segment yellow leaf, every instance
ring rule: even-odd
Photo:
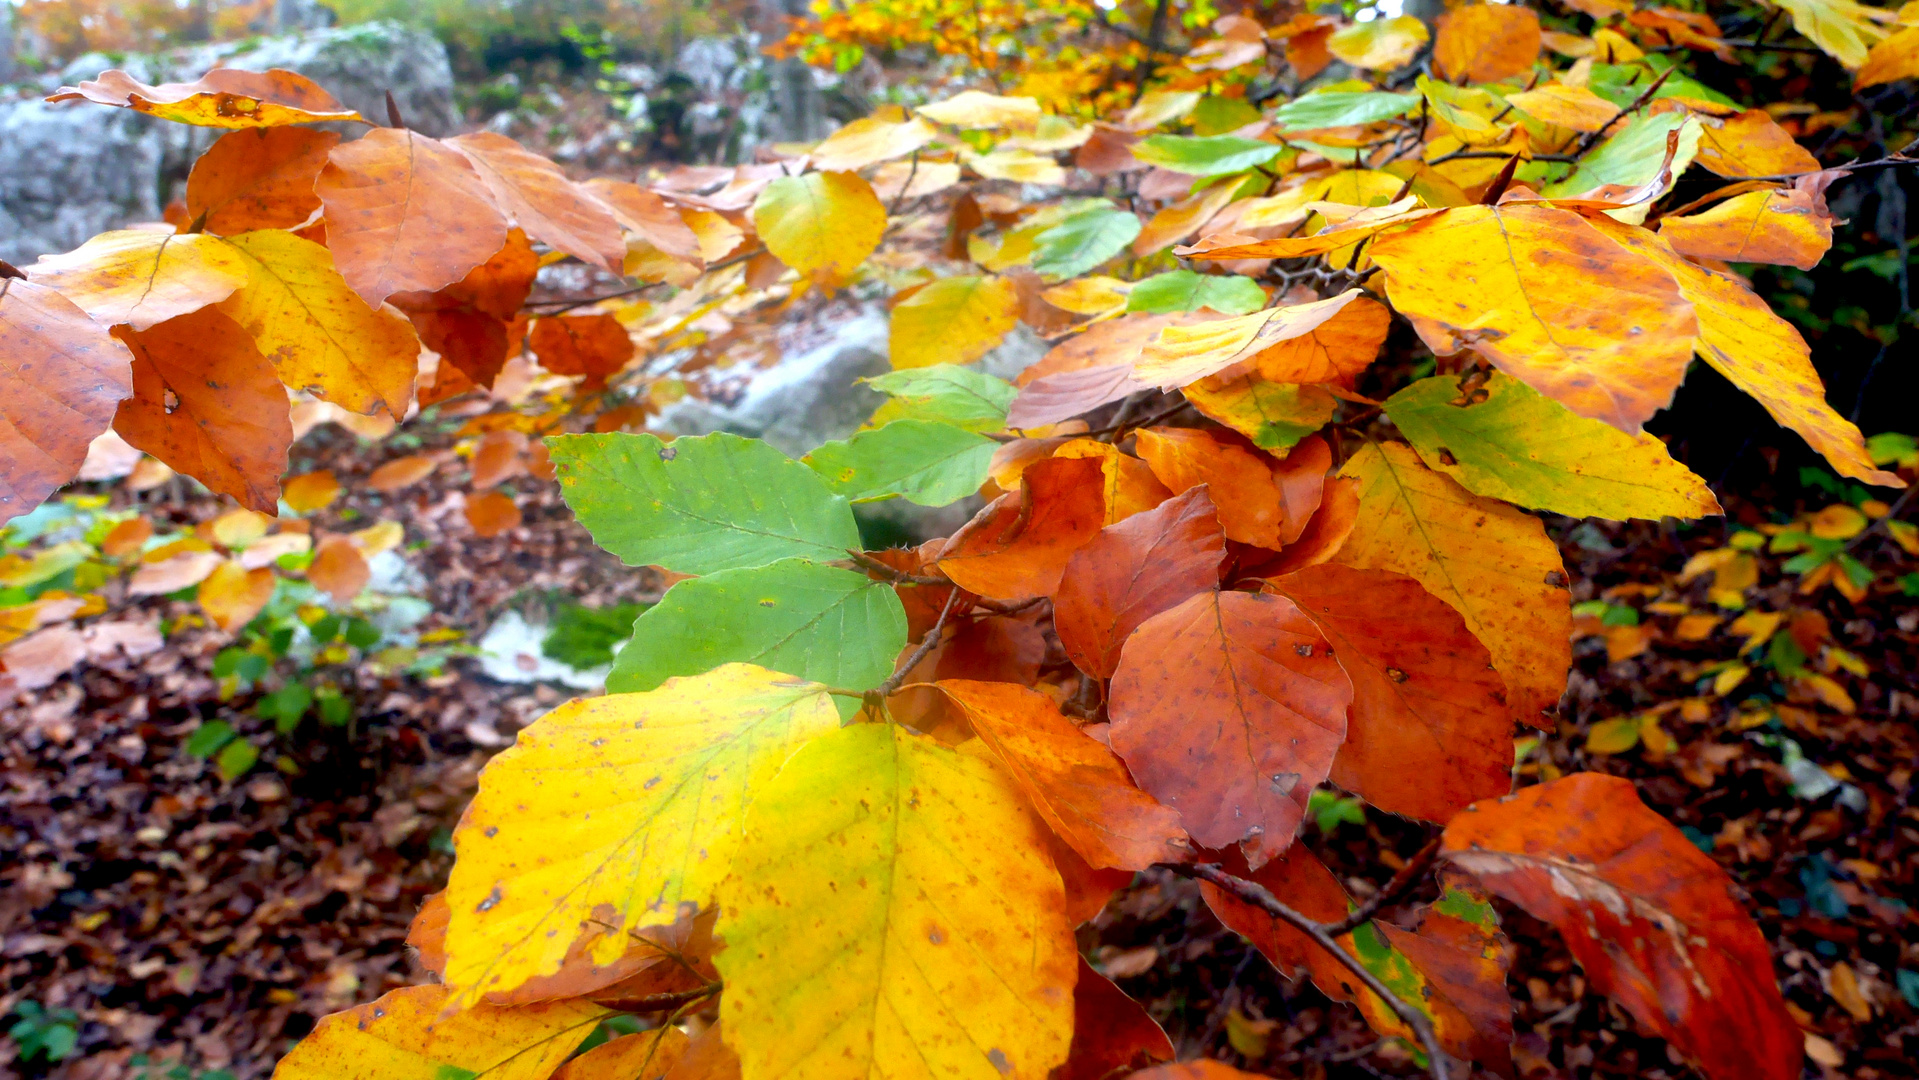
[[[149,87],[120,70],[109,70],[74,87],[64,87],[46,100],[54,102],[78,99],[129,109],[173,121],[201,126],[236,129],[328,121],[364,121],[358,113],[346,108],[310,78],[282,69],[254,72],[231,68],[216,68],[192,83],[170,83]]]
[[[1821,539],[1834,540],[1846,540],[1857,536],[1867,528],[1869,523],[1864,514],[1849,505],[1837,504],[1827,507],[1812,516],[1809,526],[1810,535]]]
[[[1745,192],[1697,214],[1661,218],[1660,233],[1679,253],[1697,258],[1786,265],[1809,271],[1821,260],[1832,244],[1832,219],[1819,198],[1806,191],[1787,188]]]
[[[556,972],[579,938],[591,963],[609,964],[625,952],[628,930],[676,921],[684,904],[705,905],[730,867],[747,805],[797,746],[839,725],[839,712],[823,687],[747,664],[727,664],[701,676],[672,679],[648,693],[611,695],[566,703],[522,731],[516,745],[495,757],[481,774],[480,788],[453,837],[458,854],[448,887],[447,981],[466,1002]]]
[[[1126,307],[1131,284],[1114,278],[1102,276],[1090,276],[1070,280],[1042,291],[1041,296],[1047,303],[1074,314],[1096,317],[1123,312]]]
[[[1041,114],[1039,103],[1035,98],[1002,96],[969,89],[949,99],[918,107],[917,113],[936,122],[964,128],[990,128],[1014,125],[1028,125],[1037,122]]]
[[[201,608],[220,630],[231,632],[246,625],[262,610],[273,594],[276,578],[270,569],[248,569],[237,560],[229,560],[222,563],[199,584],[196,598]]]
[[[1589,729],[1585,742],[1585,748],[1588,753],[1611,755],[1628,751],[1639,744],[1641,723],[1637,715],[1597,722]]]
[[[1791,14],[1794,28],[1850,70],[1866,64],[1870,48],[1888,35],[1882,24],[1896,21],[1897,17],[1893,11],[1870,7],[1847,0],[1777,0],[1777,5]]]
[[[1828,992],[1859,1024],[1870,1023],[1873,1013],[1872,1006],[1861,988],[1860,981],[1849,965],[1842,961],[1835,964],[1827,974],[1826,980]]]
[[[271,525],[272,520],[269,516],[246,509],[235,509],[220,515],[204,527],[212,540],[229,549],[239,549],[248,547],[265,536]]]
[[[1919,76],[1919,26],[1906,26],[1872,47],[1864,63],[1856,73],[1854,89],[1859,90],[1872,86]]]
[[[145,230],[121,230],[99,234],[69,253],[45,256],[25,270],[33,282],[53,288],[102,325],[127,324],[139,331],[226,299],[249,280],[244,258],[220,238],[204,234],[177,234]]]
[[[1115,524],[1137,513],[1152,509],[1172,496],[1171,492],[1152,472],[1146,462],[1124,453],[1111,444],[1088,438],[1077,438],[1066,442],[1053,451],[1053,456],[1061,458],[1097,458],[1101,462],[1106,525]]]
[[[333,502],[343,490],[331,470],[321,470],[285,479],[283,483],[282,500],[297,513],[306,514],[322,509]]]
[[[1309,334],[1335,318],[1348,305],[1361,296],[1358,289],[1352,289],[1331,298],[1293,306],[1267,309],[1243,316],[1191,325],[1176,325],[1163,328],[1156,339],[1145,346],[1134,366],[1135,376],[1169,391],[1222,371],[1242,361],[1254,359],[1293,340]],[[1351,372],[1331,371],[1303,381],[1325,381]]]
[[[1856,711],[1856,705],[1852,698],[1836,681],[1825,675],[1807,672],[1803,672],[1795,677],[1795,682],[1813,693],[1822,703],[1843,714],[1850,715]]]
[[[583,1001],[568,1001],[512,1009],[481,1006],[447,1014],[451,1002],[448,989],[434,984],[399,989],[363,1006],[327,1016],[277,1064],[273,1080],[336,1080],[377,1077],[381,1080],[438,1080],[483,1076],[488,1080],[545,1080],[573,1051],[610,1011]]]
[[[1599,227],[1577,213],[1537,203],[1517,203],[1499,207],[1479,206],[1449,209],[1373,242],[1369,253],[1388,275],[1386,288],[1394,308],[1407,317],[1436,354],[1451,355],[1471,348],[1500,368],[1576,412],[1635,434],[1647,418],[1670,402],[1690,359],[1699,325],[1673,277],[1657,262],[1601,233]]]
[[[744,1080],[865,1077],[1041,1080],[1066,1058],[1072,1034],[1077,952],[1065,914],[1062,882],[1047,853],[1048,840],[1011,781],[983,752],[956,751],[895,725],[859,724],[824,735],[795,753],[750,809],[732,875],[723,886],[721,925],[728,946],[715,959],[726,983],[721,1025],[740,1055]]]
[[[1019,307],[1017,290],[1011,279],[991,275],[941,278],[912,293],[892,310],[889,331],[889,349],[892,366],[899,369],[972,362],[997,345],[1017,322]]]
[[[1335,57],[1356,67],[1374,69],[1392,69],[1406,64],[1430,38],[1430,33],[1418,18],[1411,16],[1399,16],[1357,23],[1334,32],[1327,41],[1327,47]]]
[[[1699,332],[1694,346],[1700,358],[1765,407],[1777,422],[1799,433],[1842,475],[1885,487],[1905,487],[1896,474],[1875,469],[1859,429],[1836,412],[1826,400],[1822,383],[1810,360],[1810,350],[1797,330],[1741,283],[1706,270],[1680,257],[1658,235],[1597,217],[1592,222],[1616,240],[1655,260],[1672,275],[1697,317]]]
[[[989,154],[968,157],[965,162],[977,173],[984,178],[1061,187],[1066,181],[1065,170],[1049,155],[1026,150],[1002,148]]]
[[[1555,83],[1507,96],[1506,101],[1522,112],[1545,123],[1584,133],[1603,131],[1621,112],[1618,106],[1583,87],[1575,87]]]
[[[1746,664],[1734,663],[1728,665],[1715,676],[1712,685],[1712,691],[1717,696],[1724,697],[1744,682],[1750,673],[1750,669]]]
[[[920,117],[901,122],[871,115],[849,123],[818,144],[809,155],[812,166],[820,171],[854,171],[913,153],[934,139],[939,132]]]
[[[886,224],[886,210],[865,180],[850,172],[818,172],[776,179],[759,193],[752,210],[754,225],[768,251],[790,268],[820,285],[834,287],[845,283],[878,245]]]
[[[1516,718],[1538,726],[1541,712],[1558,703],[1571,661],[1570,596],[1560,555],[1538,519],[1497,501],[1472,495],[1449,478],[1426,469],[1408,445],[1392,443],[1366,445],[1340,472],[1359,481],[1359,519],[1335,560],[1363,568],[1389,570],[1413,576],[1429,591],[1455,608],[1491,655],[1494,668],[1506,679],[1509,704]]]
[[[1436,74],[1450,82],[1494,83],[1531,71],[1541,49],[1541,30],[1538,15],[1527,7],[1509,4],[1465,4],[1439,16],[1433,56]]]
[[[1727,631],[1744,636],[1745,640],[1740,649],[1741,653],[1749,652],[1766,644],[1784,621],[1784,613],[1754,610],[1745,612],[1728,624]]]

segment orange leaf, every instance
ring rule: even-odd
[[[100,545],[101,553],[111,558],[120,558],[136,553],[153,534],[154,529],[150,520],[143,515],[118,522],[102,539]]]
[[[1055,1070],[1051,1080],[1101,1080],[1173,1058],[1175,1049],[1164,1031],[1141,1004],[1124,994],[1115,984],[1090,966],[1082,955],[1074,993],[1075,1011],[1074,1035],[1066,1062]]]
[[[331,470],[322,470],[287,479],[284,484],[281,497],[295,512],[305,514],[320,510],[334,501],[343,490]]]
[[[414,455],[388,461],[376,468],[367,478],[366,485],[370,490],[383,493],[390,493],[413,485],[427,478],[438,466],[433,458],[423,455]]]
[[[1055,593],[1070,554],[1092,539],[1103,526],[1105,510],[1100,481],[1101,463],[1091,459],[1048,459],[1027,467],[1021,477],[1021,492],[1005,495],[984,509],[955,536],[938,559],[938,568],[961,587],[979,595],[1015,602]]]
[[[1820,169],[1820,163],[1763,109],[1751,109],[1726,118],[1695,113],[1703,126],[1695,160],[1697,164],[1720,176],[1737,178],[1807,173]]]
[[[1512,1003],[1507,988],[1507,973],[1512,960],[1512,945],[1499,930],[1442,911],[1447,901],[1462,899],[1479,906],[1487,901],[1483,893],[1449,884],[1443,902],[1418,908],[1411,929],[1380,921],[1373,923],[1386,942],[1403,955],[1421,980],[1421,1005],[1431,1015],[1440,1044],[1452,1055],[1482,1063],[1501,1076],[1511,1075]],[[1400,1027],[1396,1017],[1381,1025],[1388,1015],[1383,1003],[1367,994],[1368,1016],[1377,1028]]]
[[[328,593],[336,603],[345,603],[358,595],[370,578],[370,571],[358,547],[345,536],[330,536],[320,542],[307,569],[308,580],[317,588]]]
[[[517,528],[522,522],[521,512],[511,498],[498,491],[489,491],[467,500],[464,514],[469,524],[480,537],[489,538]]]
[[[507,240],[507,223],[481,177],[464,156],[441,142],[405,129],[379,128],[354,141],[335,146],[315,185],[327,219],[327,241],[342,277],[369,305],[376,308],[395,292],[434,291],[460,280],[499,251]]]
[[[52,289],[13,278],[0,280],[0,524],[33,509],[74,476],[85,460],[90,442],[110,426],[120,402],[133,392],[129,357],[125,349],[77,306]]]
[[[1204,880],[1199,887],[1204,902],[1225,926],[1242,936],[1290,980],[1309,972],[1323,993],[1338,1001],[1353,1001],[1353,978],[1341,964],[1301,931]],[[1237,852],[1225,851],[1221,868],[1261,886],[1290,907],[1319,922],[1338,922],[1350,911],[1350,896],[1321,860],[1305,846],[1293,846],[1250,872]]]
[[[626,253],[620,224],[610,207],[584,187],[571,181],[552,160],[530,151],[508,137],[492,132],[481,132],[451,137],[446,144],[465,156],[484,181],[496,205],[529,235],[586,263],[618,273]]]
[[[610,313],[540,318],[533,322],[529,342],[542,367],[555,374],[587,376],[586,387],[602,386],[606,377],[617,373],[634,357],[634,345],[626,327]]]
[[[669,1025],[613,1038],[567,1061],[551,1076],[550,1080],[609,1080],[616,1077],[625,1080],[662,1080],[672,1074],[686,1052],[690,1040],[680,1029]]]
[[[1195,326],[1169,326],[1143,348],[1134,366],[1137,378],[1169,390],[1192,383],[1246,361],[1259,361],[1263,369],[1267,353],[1285,349],[1285,355],[1274,359],[1274,370],[1284,373],[1273,381],[1327,381],[1360,371],[1373,359],[1378,343],[1351,372],[1330,361],[1326,346],[1314,344],[1298,350],[1285,347],[1324,326],[1361,295],[1354,289],[1327,299],[1287,307],[1271,308],[1245,315]],[[1356,355],[1362,349],[1342,349],[1342,358]],[[1325,368],[1312,363],[1320,359]]]
[[[440,354],[442,359],[476,384],[490,387],[507,359],[518,347],[514,322],[529,293],[538,270],[538,259],[522,231],[512,229],[505,244],[460,281],[432,293],[411,292],[394,295],[393,303],[408,314],[426,347]]]
[[[973,731],[992,749],[1047,826],[1094,867],[1140,870],[1162,861],[1182,861],[1191,854],[1177,814],[1138,789],[1114,752],[1075,728],[1048,696],[1012,683],[943,679],[936,685],[964,714]]]
[[[1212,849],[1240,843],[1255,868],[1291,845],[1313,788],[1324,781],[1345,734],[1352,687],[1317,628],[1289,599],[1258,594],[1208,591],[1148,620],[1127,640],[1111,690],[1112,743],[1144,790],[1180,812],[1183,823],[1198,843]]]
[[[697,264],[703,261],[703,249],[700,237],[681,213],[670,206],[657,194],[632,183],[596,178],[585,182],[584,186],[610,208],[621,226],[665,255]],[[700,212],[710,217],[718,217],[708,212]]]
[[[1276,576],[1330,561],[1337,555],[1354,529],[1359,515],[1358,485],[1353,479],[1329,475],[1322,484],[1320,505],[1297,540],[1287,545],[1278,558],[1259,566],[1256,572],[1262,576]]]
[[[1456,83],[1495,83],[1531,71],[1541,49],[1541,29],[1537,12],[1516,5],[1471,4],[1455,8],[1438,17],[1433,59],[1438,77]]]
[[[1104,524],[1111,525],[1159,505],[1172,496],[1172,492],[1156,478],[1146,462],[1125,453],[1111,444],[1088,438],[1075,438],[1061,445],[1052,453],[1055,458],[1095,458],[1102,462],[1102,485],[1106,511]]]
[[[1216,590],[1225,553],[1224,539],[1207,489],[1200,485],[1155,507],[1104,529],[1069,559],[1054,601],[1054,628],[1066,653],[1081,670],[1100,678],[1111,678],[1118,666],[1122,646],[1138,625],[1200,592]]]
[[[1581,772],[1470,809],[1449,822],[1442,840],[1442,854],[1496,893],[1557,928],[1588,979],[1716,1080],[1796,1080],[1801,1071],[1802,1039],[1773,976],[1773,955],[1758,927],[1730,893],[1732,883],[1723,870],[1674,826],[1641,803],[1631,780]]]
[[[1166,487],[1180,493],[1200,484],[1209,485],[1211,498],[1217,508],[1219,520],[1228,539],[1276,550],[1280,547],[1280,528],[1283,518],[1272,469],[1261,455],[1222,441],[1202,430],[1182,428],[1156,428],[1136,433],[1136,450]]]
[[[512,429],[502,429],[486,433],[476,448],[471,462],[472,486],[476,489],[490,488],[525,471],[522,456],[528,444],[526,434]]]
[[[204,308],[138,332],[122,326],[114,332],[133,352],[133,397],[121,404],[113,426],[127,442],[222,494],[231,495],[247,508],[268,514],[276,513],[292,433],[287,395],[274,370],[239,323],[214,308]]]
[[[1389,812],[1441,823],[1475,800],[1501,795],[1511,789],[1512,717],[1506,706],[1504,681],[1492,670],[1490,656],[1454,609],[1429,593],[1412,578],[1390,572],[1324,564],[1271,580],[1267,587],[1295,602],[1319,627],[1354,686],[1346,737],[1330,772],[1331,781]]]
[[[232,632],[246,625],[260,612],[271,598],[277,579],[271,569],[247,569],[237,560],[229,560],[222,563],[198,585],[197,601],[210,620],[222,631]]]
[[[203,230],[224,236],[266,228],[292,229],[304,223],[321,205],[313,185],[340,137],[336,133],[305,128],[281,127],[235,131],[221,137],[195,162],[187,182],[186,203],[189,220],[200,220]]]
[[[1746,192],[1696,214],[1661,218],[1659,232],[1679,253],[1699,259],[1789,265],[1805,271],[1815,267],[1832,245],[1832,219],[1820,195],[1793,187]]]
[[[51,102],[79,99],[124,108],[183,123],[222,128],[243,128],[327,121],[359,121],[363,119],[308,78],[292,71],[273,69],[263,73],[218,67],[194,82],[148,86],[115,68],[73,87],[64,87],[46,99]]]

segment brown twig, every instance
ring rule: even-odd
[[[723,981],[713,981],[695,989],[642,996],[634,998],[600,999],[595,1003],[624,1012],[649,1012],[664,1009],[676,1009],[712,996],[723,990]]]
[[[1392,903],[1414,886],[1430,867],[1437,856],[1440,846],[1440,837],[1435,836],[1404,865],[1386,885],[1359,905],[1343,919],[1327,926],[1328,934],[1337,937],[1374,918],[1377,912]]]
[[[1213,884],[1242,902],[1259,908],[1271,916],[1287,923],[1307,936],[1350,971],[1369,990],[1387,1004],[1405,1025],[1414,1031],[1427,1057],[1428,1073],[1436,1080],[1449,1080],[1450,1068],[1430,1020],[1422,1011],[1402,1000],[1356,957],[1338,944],[1329,925],[1307,917],[1279,900],[1269,891],[1256,883],[1231,875],[1215,864],[1192,865],[1163,863],[1162,867],[1181,875]]]
[[[892,675],[867,695],[867,704],[875,710],[903,684],[906,677],[933,649],[939,642],[945,625],[962,591],[958,586],[953,586],[938,618],[919,645]]]

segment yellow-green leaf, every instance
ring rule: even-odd
[[[480,776],[480,788],[454,835],[457,859],[449,881],[446,982],[467,1002],[555,972],[577,941],[592,964],[609,964],[627,949],[627,930],[677,920],[683,904],[706,905],[731,865],[747,806],[796,748],[841,723],[826,687],[747,664],[729,664],[699,676],[671,679],[648,693],[611,695],[564,704],[522,731],[516,745],[494,758]]]
[[[1705,482],[1671,457],[1662,441],[1648,434],[1629,435],[1603,423],[1581,417],[1511,377],[1495,372],[1482,391],[1463,398],[1455,378],[1437,377],[1421,380],[1391,396],[1385,410],[1428,466],[1450,476],[1472,492],[1524,506],[1577,517],[1628,518],[1695,518],[1721,512]]]
[[[1065,915],[1062,882],[1047,853],[1047,839],[1010,778],[982,752],[957,751],[894,725],[862,724],[835,731],[801,749],[756,800],[722,897],[720,929],[728,945],[715,959],[728,987],[722,1001],[723,1029],[741,1056],[743,1080],[798,1080],[887,1077],[1040,1080],[1065,1060],[1072,1035],[1077,950]]]
[[[851,172],[816,172],[773,180],[759,195],[752,210],[755,227],[768,251],[793,270],[821,285],[833,287],[843,284],[878,245],[886,224],[886,210],[867,182]]]

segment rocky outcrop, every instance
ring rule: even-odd
[[[101,231],[160,216],[167,201],[178,194],[194,159],[222,132],[159,121],[130,111],[80,103],[47,104],[36,95],[0,104],[0,258],[20,265],[45,253],[71,250]],[[384,123],[386,91],[392,92],[408,125],[428,134],[451,134],[458,120],[453,101],[451,69],[443,46],[427,32],[394,23],[372,23],[204,47],[158,56],[83,56],[46,81],[43,91],[91,77],[116,66],[147,82],[188,81],[219,65],[259,71],[278,66],[308,75],[350,107]]]

